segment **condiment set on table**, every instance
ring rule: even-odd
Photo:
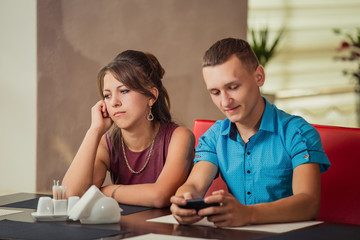
[[[112,198],[105,196],[95,185],[91,186],[81,198],[77,196],[73,196],[66,198],[66,187],[59,185],[59,181],[55,182],[54,179],[53,192],[53,200],[49,197],[40,197],[37,206],[37,211],[31,214],[34,219],[38,221],[65,221],[69,219],[75,221],[79,220],[83,224],[98,224],[117,223],[119,222],[122,209],[118,205],[117,201]]]

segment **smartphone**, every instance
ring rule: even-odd
[[[204,199],[190,199],[185,201],[187,201],[187,203],[186,205],[178,206],[185,209],[196,209],[197,211],[201,209],[213,206],[220,206],[220,204],[218,203],[206,203],[205,204]]]

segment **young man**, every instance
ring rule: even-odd
[[[320,137],[315,128],[300,117],[290,115],[278,109],[261,96],[259,88],[264,84],[265,78],[263,67],[259,65],[258,61],[249,44],[244,40],[228,38],[217,42],[206,51],[203,60],[203,76],[208,90],[214,103],[226,116],[225,120],[216,122],[200,139],[195,154],[195,164],[187,181],[182,185],[171,199],[171,212],[180,224],[190,224],[196,222],[205,217],[217,226],[239,226],[251,224],[300,221],[314,219],[318,216],[320,201],[320,173],[326,171],[330,165],[321,143]],[[214,179],[220,172],[229,189],[229,193],[223,190],[213,192],[211,196],[205,198],[205,203],[219,203],[220,205],[199,210],[182,208],[186,203],[186,199],[202,198]]]

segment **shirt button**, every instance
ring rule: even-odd
[[[247,155],[250,155],[250,152],[247,152]]]
[[[248,175],[250,173],[252,172],[249,170],[247,170]]]
[[[247,192],[247,195],[250,195],[251,193],[252,192]]]

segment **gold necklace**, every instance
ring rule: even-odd
[[[121,141],[123,153],[125,160],[127,166],[130,171],[134,174],[139,174],[145,169],[148,164],[152,153],[155,140],[156,137],[153,139],[150,150],[145,163],[143,167],[138,171],[133,170],[130,165],[127,158],[124,146],[124,141],[122,135],[121,137]]]

